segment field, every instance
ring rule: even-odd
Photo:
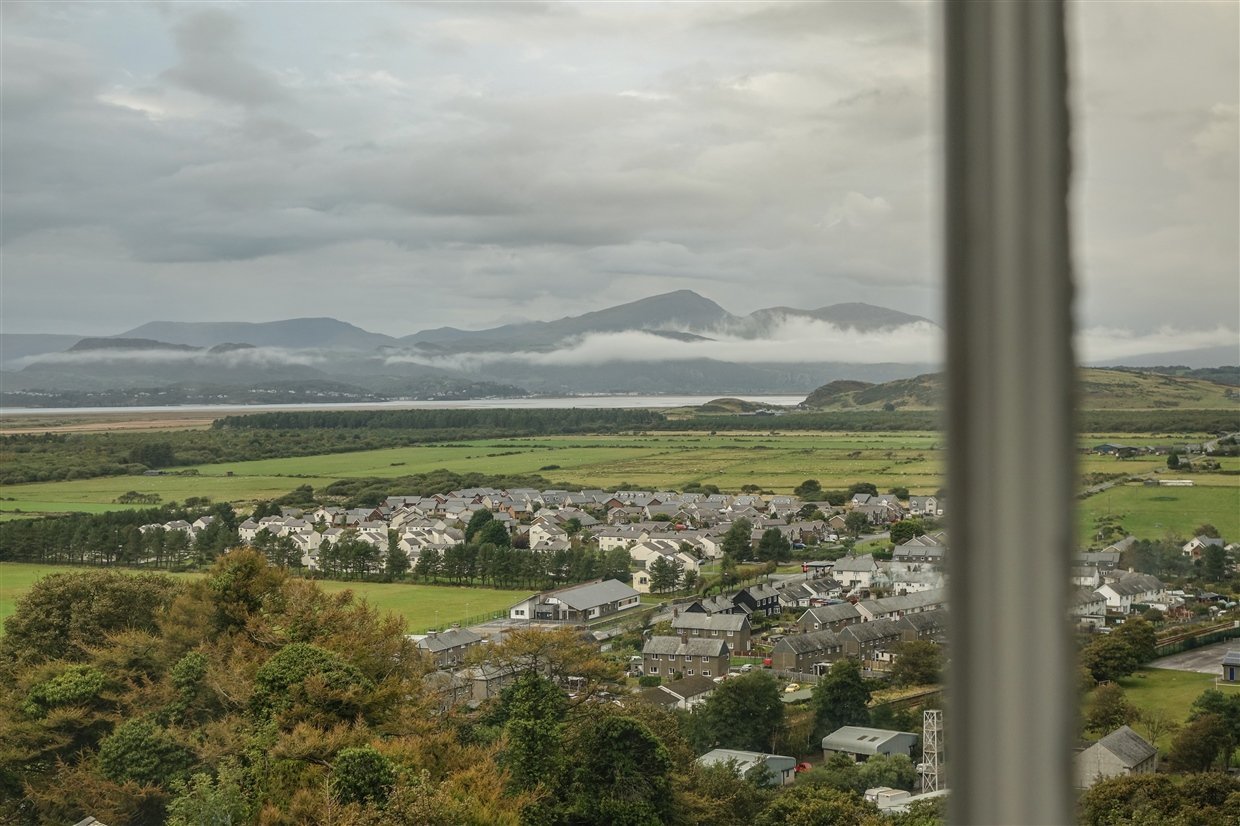
[[[370,583],[319,581],[320,588],[330,593],[351,590],[377,608],[404,617],[410,633],[418,633],[440,625],[447,625],[505,609],[528,595],[528,591],[518,591],[393,583]],[[14,612],[17,599],[39,579],[49,574],[79,570],[94,570],[74,567],[17,563],[0,563],[0,622]],[[178,577],[198,577],[202,574],[171,574]],[[131,569],[115,569],[127,573],[136,573]]]
[[[1127,700],[1143,712],[1156,709],[1164,709],[1174,723],[1183,723],[1187,718],[1191,704],[1203,691],[1214,686],[1214,675],[1163,669],[1142,668],[1134,675],[1119,680]],[[1164,755],[1171,743],[1172,736],[1164,734],[1154,743]],[[1144,736],[1142,726],[1138,723],[1133,727]],[[1091,735],[1090,739],[1097,739],[1097,735]]]
[[[1085,544],[1091,540],[1096,522],[1104,516],[1116,516],[1126,532],[1141,538],[1188,537],[1195,528],[1204,523],[1212,523],[1229,542],[1240,537],[1240,476],[1201,475],[1188,476],[1195,482],[1194,487],[1149,487],[1139,484],[1129,484],[1117,486],[1077,503],[1078,536]]]

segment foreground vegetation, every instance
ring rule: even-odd
[[[45,578],[23,600],[0,642],[0,821],[13,824],[68,823],[90,814],[107,822],[133,824],[458,824],[754,824],[828,822],[858,826],[930,826],[939,815],[933,806],[887,821],[849,785],[911,775],[911,762],[812,778],[788,790],[767,790],[761,777],[739,778],[730,766],[700,767],[693,762],[703,737],[745,748],[774,734],[782,746],[811,732],[785,732],[783,705],[773,679],[759,672],[720,689],[721,700],[697,720],[651,706],[595,703],[596,692],[621,680],[620,663],[600,655],[573,631],[517,630],[484,654],[495,667],[535,666],[476,711],[449,710],[425,659],[404,635],[403,624],[344,594],[332,595],[267,565],[259,554],[229,553],[203,578],[178,581],[159,575],[128,576],[102,571]],[[843,669],[835,690],[844,703],[821,702],[824,710],[865,714],[865,697],[851,692],[857,678]],[[570,675],[576,692],[564,693]]]
[[[445,587],[407,583],[357,582],[318,580],[318,587],[326,593],[334,595],[348,590],[356,600],[363,601],[382,615],[390,614],[401,619],[411,631],[419,632],[432,628],[460,624],[502,611],[528,595],[528,591],[462,587]],[[98,569],[71,566],[0,562],[0,622],[15,612],[17,603],[38,581],[50,575],[64,573],[80,573]],[[202,573],[172,573],[172,577],[179,579],[201,579]],[[140,573],[135,569],[115,568],[118,572],[133,575]]]

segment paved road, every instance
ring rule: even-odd
[[[1240,650],[1240,639],[1228,640],[1160,658],[1149,663],[1149,667],[1202,673],[1221,674],[1221,661],[1227,650]]]

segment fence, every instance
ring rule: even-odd
[[[1158,641],[1155,646],[1155,650],[1158,656],[1166,656],[1232,638],[1240,637],[1240,625],[1234,622],[1203,628],[1190,630]]]

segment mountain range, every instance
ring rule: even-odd
[[[557,320],[515,323],[474,331],[442,326],[397,337],[372,332],[333,318],[304,318],[259,323],[154,321],[109,337],[0,334],[3,402],[12,406],[69,404],[68,397],[92,399],[128,394],[140,399],[173,391],[192,398],[248,399],[278,385],[288,400],[313,400],[317,394],[342,401],[494,395],[612,393],[740,394],[806,393],[831,381],[883,382],[914,377],[937,369],[942,330],[929,319],[863,303],[836,304],[811,310],[774,306],[737,317],[696,292],[680,290]]]

